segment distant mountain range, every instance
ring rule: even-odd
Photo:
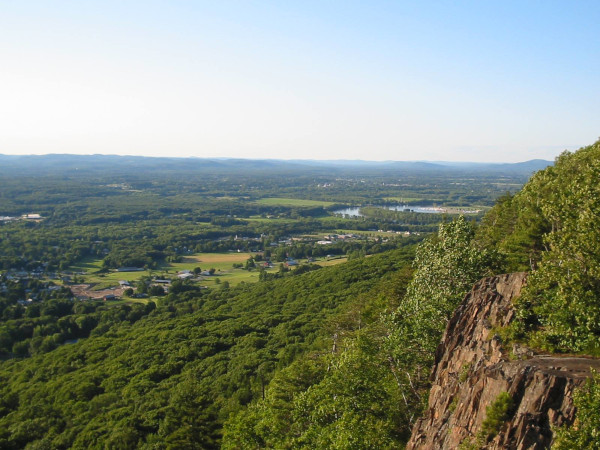
[[[516,163],[439,162],[419,161],[399,161],[321,160],[289,160],[217,158],[178,158],[131,156],[51,154],[47,155],[0,155],[0,173],[11,174],[19,173],[32,175],[55,174],[98,174],[107,170],[114,174],[132,172],[195,172],[228,173],[241,171],[252,172],[297,172],[301,170],[370,173],[380,171],[388,174],[392,172],[439,172],[448,173],[481,172],[514,175],[529,175],[554,163],[539,159]]]
[[[307,160],[303,161],[299,160],[293,162],[313,165],[325,165],[343,167],[379,167],[392,168],[406,170],[444,171],[467,170],[481,170],[498,172],[505,171],[516,172],[514,171],[531,173],[553,164],[554,162],[540,159],[534,159],[529,161],[514,163],[487,163],[471,162],[421,161],[372,161],[350,160],[333,160],[325,161]]]

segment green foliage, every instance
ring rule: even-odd
[[[552,224],[552,231],[544,238],[550,250],[545,253],[538,269],[530,278],[523,304],[531,308],[540,326],[536,331],[537,337],[546,347],[564,351],[593,351],[600,348],[600,228],[598,222],[600,215],[600,142],[573,154],[564,154],[557,160],[555,170],[549,173],[546,182],[551,186],[551,194],[541,206],[544,214]]]
[[[426,241],[418,247],[415,263],[416,270],[405,297],[396,310],[388,318],[390,332],[387,341],[387,347],[397,375],[403,387],[406,403],[416,412],[420,411],[424,406],[430,368],[433,362],[434,354],[442,333],[451,314],[475,282],[495,268],[496,261],[493,252],[479,249],[474,242],[474,228],[462,216],[452,222],[441,225],[437,236]]]
[[[224,425],[223,448],[397,448],[405,442],[410,431],[409,417],[411,412],[407,410],[395,374],[384,345],[387,332],[381,315],[399,303],[411,277],[410,267],[405,267],[383,280],[367,293],[357,296],[337,313],[329,318],[324,328],[330,337],[319,341],[320,351],[306,354],[276,374],[266,388],[264,397],[230,418]]]
[[[472,367],[472,363],[465,363],[461,368],[458,379],[460,383],[464,382],[468,379],[469,373]]]
[[[453,397],[452,401],[451,402],[448,407],[448,410],[451,414],[454,413],[458,405],[458,397]]]
[[[595,372],[582,388],[576,390],[574,397],[574,403],[577,409],[577,416],[574,424],[570,426],[565,426],[557,429],[555,435],[555,440],[552,448],[558,450],[575,450],[596,449],[600,448],[600,376]]]
[[[325,323],[346,305],[387,281],[391,274],[408,263],[412,255],[411,250],[401,250],[277,280],[216,290],[200,297],[186,297],[194,292],[184,291],[161,298],[159,307],[153,310],[139,304],[141,316],[137,317],[134,307],[127,305],[105,309],[107,320],[95,328],[88,339],[22,360],[10,360],[0,363],[0,448],[22,448],[28,445],[68,448],[111,447],[126,448],[162,446],[174,448],[214,448],[219,445],[222,424],[229,416],[263,395],[263,391],[276,370],[283,369],[319,344]],[[349,375],[356,368],[368,369],[368,362],[378,358],[360,350],[357,362],[347,365],[344,373]],[[372,370],[381,371],[385,366],[376,366]]]
[[[535,268],[528,279],[528,283],[517,303],[519,320],[514,322],[511,333],[514,337],[528,340],[531,345],[552,351],[598,353],[600,346],[600,229],[597,225],[600,219],[600,142],[573,153],[565,152],[556,161],[555,166],[537,173],[517,195],[503,199],[485,219],[479,238],[484,245],[495,245],[505,256],[506,268],[510,270],[531,267]]]
[[[481,426],[479,436],[485,443],[496,436],[505,422],[510,419],[513,413],[514,401],[508,392],[501,392],[498,396],[486,409],[486,417]]]
[[[263,399],[234,416],[227,422],[224,430],[222,448],[226,449],[253,448],[284,447],[283,442],[292,438],[290,427],[294,426],[293,416],[294,408],[294,398],[314,384],[322,380],[326,367],[323,359],[315,355],[309,356],[297,360],[274,376]]]
[[[225,424],[223,448],[335,448],[339,449],[396,448],[406,440],[410,431],[408,417],[410,412],[405,409],[401,392],[382,346],[382,339],[374,329],[363,328],[357,336],[335,341],[335,348],[344,348],[330,353],[311,353],[300,359],[276,375],[267,388],[265,398],[234,416]]]
[[[88,337],[91,333],[102,334],[107,328],[116,323],[124,321],[132,323],[152,312],[155,305],[152,301],[145,305],[141,304],[130,304],[108,305],[101,301],[87,302],[81,302],[59,297],[28,305],[25,313],[19,316],[3,314],[3,319],[0,323],[0,355],[5,356],[12,354],[20,357],[49,352],[66,342]],[[60,291],[53,291],[57,295],[62,295]]]
[[[444,317],[454,310],[456,305],[475,282],[485,273],[490,271],[494,266],[495,262],[493,254],[488,251],[479,249],[473,244],[474,226],[462,216],[451,222],[440,225],[437,238],[425,241],[418,249],[414,264],[417,269],[413,280],[409,286],[407,294],[408,300],[402,304],[409,304],[417,310],[426,304],[433,305]]]
[[[387,359],[379,344],[370,339],[359,336],[339,355],[334,355],[328,362],[328,372],[322,381],[303,392],[295,399],[293,416],[300,429],[297,438],[291,443],[304,448],[332,448],[339,449],[396,448],[407,436],[408,411],[403,408],[401,393]]]
[[[477,239],[483,248],[496,248],[503,260],[503,270],[509,272],[530,270],[538,263],[545,248],[543,241],[544,234],[549,231],[549,225],[542,215],[538,199],[533,197],[537,195],[543,196],[537,185],[535,189],[523,190],[515,195],[507,194],[499,198],[496,204],[484,217],[481,225],[477,231]],[[541,175],[537,174],[531,179],[534,180]]]

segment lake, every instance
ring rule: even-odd
[[[386,209],[396,211],[403,211],[434,214],[475,214],[480,212],[480,210],[470,210],[453,207],[436,207],[430,206],[408,205],[373,205],[373,207]],[[339,209],[332,212],[335,214],[339,214],[344,216],[357,217],[364,217],[360,212],[360,207],[346,207],[348,208]]]

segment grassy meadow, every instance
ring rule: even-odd
[[[112,271],[104,273],[100,272],[102,265],[102,259],[86,258],[77,264],[70,267],[70,271],[77,273],[85,273],[77,277],[85,283],[94,285],[93,290],[99,290],[117,286],[120,280],[125,280],[134,283],[145,276],[163,276],[167,278],[171,278],[181,271],[187,270],[192,271],[197,267],[206,270],[215,269],[214,275],[204,277],[200,284],[208,287],[227,281],[231,285],[235,285],[241,282],[258,282],[259,269],[249,271],[238,268],[233,268],[233,264],[244,264],[253,254],[242,252],[230,252],[228,253],[201,253],[185,256],[182,261],[163,264],[156,269],[133,272],[122,272]],[[338,257],[334,258],[319,258],[314,262],[320,265],[329,266],[346,262],[347,257]],[[279,264],[274,262],[274,267],[266,271],[271,273],[279,270]]]
[[[313,200],[291,198],[271,197],[267,197],[256,201],[258,204],[271,206],[308,207],[320,206],[327,207],[335,204],[332,202]]]

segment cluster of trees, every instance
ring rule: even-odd
[[[156,306],[153,301],[146,304],[125,304],[109,306],[100,301],[88,302],[74,301],[69,291],[66,289],[61,292],[55,292],[52,297],[33,302],[26,307],[8,301],[0,297],[0,305],[5,306],[0,323],[0,357],[21,357],[48,352],[68,341],[89,337],[92,332],[98,335],[105,331],[114,323],[124,321],[132,323],[151,312]]]
[[[249,222],[243,226],[238,219],[232,219],[238,225],[227,225],[201,224],[177,218],[164,219],[153,221],[136,221],[98,226],[64,226],[51,221],[39,223],[16,223],[0,226],[0,231],[4,238],[0,240],[0,269],[6,270],[13,269],[34,270],[40,268],[46,271],[66,270],[75,263],[86,257],[102,259],[104,268],[133,267],[155,268],[162,263],[177,260],[187,253],[198,252],[214,252],[263,250],[274,255],[275,259],[281,261],[287,257],[302,258],[332,254],[347,254],[358,249],[368,253],[377,253],[394,248],[396,243],[386,244],[376,240],[360,239],[356,241],[339,242],[329,246],[322,246],[307,242],[271,248],[270,244],[292,235],[313,234],[318,231],[327,232],[333,229],[351,227],[358,230],[378,229],[379,223],[366,221],[346,221],[339,219],[284,221],[280,223],[276,220]],[[254,238],[246,240],[235,239],[235,235]]]
[[[600,229],[597,224],[600,217],[600,141],[575,153],[565,152],[557,160],[554,166],[537,173],[516,196],[504,196],[485,219],[479,234],[483,244],[497,249],[503,258],[505,270],[531,270],[527,286],[517,305],[520,320],[515,322],[509,333],[515,339],[526,340],[530,345],[552,351],[600,354]]]
[[[360,212],[367,218],[389,222],[396,224],[395,228],[402,229],[408,231],[426,231],[431,232],[436,231],[441,220],[448,220],[448,217],[452,218],[452,215],[445,215],[441,217],[439,214],[425,213],[421,213],[409,211],[396,211],[378,207],[361,207]],[[472,215],[474,219],[479,219],[481,215]],[[456,213],[454,217],[459,216]]]

